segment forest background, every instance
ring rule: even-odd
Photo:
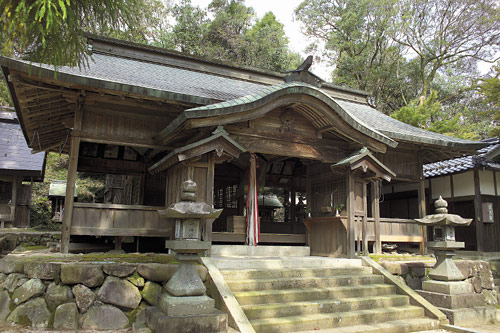
[[[300,23],[304,39],[310,41],[307,51],[333,69],[330,81],[335,84],[368,91],[378,110],[411,125],[447,135],[475,140],[499,135],[500,107],[500,6],[497,0],[305,0],[295,10],[295,19]],[[66,65],[85,66],[91,59],[84,36],[86,32],[165,48],[227,63],[278,72],[296,69],[302,60],[298,53],[291,51],[283,26],[271,11],[260,17],[242,0],[212,0],[205,9],[195,5],[188,0],[0,0],[0,54],[60,66]],[[32,224],[45,224],[49,214],[47,196],[49,183],[53,179],[65,179],[67,156],[50,153],[48,159],[45,183],[35,185],[32,208]],[[99,201],[104,191],[103,176],[79,174],[79,201]],[[3,78],[0,84],[0,105],[12,105]],[[490,72],[482,75],[477,69],[480,62],[493,64]]]

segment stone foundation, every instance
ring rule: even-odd
[[[123,258],[133,262],[129,255],[107,257],[101,254],[98,261],[88,262],[79,261],[80,256],[62,255],[54,257],[28,258],[24,257],[12,258],[8,256],[0,261],[0,321],[9,321],[17,324],[39,328],[54,328],[60,330],[91,329],[100,330],[111,330],[134,326],[141,327],[145,320],[145,308],[149,305],[157,305],[159,301],[158,297],[165,291],[163,286],[167,283],[177,268],[177,264],[169,263],[145,263],[123,262]],[[207,269],[199,264],[197,271],[203,282],[207,280]],[[171,256],[161,255],[162,262],[175,260]]]
[[[2,230],[2,234],[0,236],[0,251],[7,251],[5,252],[13,251],[16,247],[20,246],[24,247],[39,246],[47,246],[53,243],[59,243],[61,238],[61,232],[55,231],[48,231],[44,232],[40,231],[23,231],[23,229],[11,229],[7,231]]]

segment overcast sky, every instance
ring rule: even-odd
[[[279,22],[283,24],[285,32],[290,42],[290,48],[294,51],[298,52],[303,56],[304,60],[308,55],[303,52],[310,42],[300,31],[300,24],[296,21],[294,21],[294,9],[304,0],[245,0],[245,4],[250,7],[253,7],[256,12],[258,18],[262,18],[269,11],[273,12]],[[311,71],[326,81],[330,81],[330,75],[331,71],[323,65],[318,63],[313,63]],[[211,0],[192,0],[192,4],[206,9]]]

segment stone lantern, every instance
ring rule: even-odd
[[[202,229],[202,221],[205,219],[216,219],[221,213],[223,209],[214,209],[205,202],[196,202],[197,198],[196,193],[197,186],[195,182],[191,180],[187,180],[182,183],[181,192],[181,201],[170,205],[162,215],[166,218],[174,222],[174,240],[167,240],[165,246],[176,252],[176,259],[179,260],[179,266],[175,273],[165,286],[166,290],[174,296],[197,296],[205,294],[206,289],[196,270],[196,264],[199,259],[201,254],[210,249],[211,241],[201,241]]]
[[[455,249],[465,248],[465,242],[456,242],[454,227],[459,226],[469,226],[473,219],[465,219],[457,215],[448,213],[446,201],[440,197],[435,203],[436,213],[415,221],[420,224],[433,227],[434,241],[426,243],[428,247],[433,250],[437,257],[437,263],[428,274],[431,279],[422,282],[422,290],[416,290],[420,295],[434,305],[445,314],[452,325],[466,325],[490,322],[495,316],[496,308],[484,306],[484,295],[474,292],[473,286],[459,270],[452,259],[455,254]]]
[[[432,226],[433,230],[434,241],[427,243],[428,248],[433,250],[437,257],[437,262],[430,272],[429,277],[436,280],[445,281],[460,281],[466,279],[456,266],[452,259],[455,254],[455,249],[465,248],[465,243],[455,241],[455,226],[469,226],[473,219],[465,219],[455,214],[449,214],[447,209],[448,203],[440,196],[435,202],[436,213],[420,219],[416,219],[416,222],[425,226]]]
[[[205,202],[196,202],[196,183],[191,180],[182,182],[180,201],[171,205],[165,210],[159,211],[160,217],[168,219],[173,222],[173,240],[167,240],[165,246],[176,252],[176,258],[179,262],[178,268],[169,280],[164,286],[167,292],[162,294],[159,298],[158,305],[146,309],[146,321],[149,327],[156,332],[227,332],[227,315],[215,308],[215,301],[205,294],[206,288],[197,271],[198,262],[201,254],[210,249],[211,241],[201,241],[203,219],[216,219],[221,213],[223,209],[214,209]]]

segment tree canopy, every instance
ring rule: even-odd
[[[500,64],[494,67],[496,76],[488,79],[484,79],[482,83],[479,86],[479,90],[481,94],[485,97],[489,107],[487,111],[485,111],[486,116],[491,117],[491,121],[493,126],[490,134],[494,136],[500,136]]]
[[[478,77],[477,66],[478,61],[494,62],[500,49],[500,4],[494,0],[320,0],[309,0],[301,3],[295,10],[296,17],[302,24],[303,32],[313,40],[311,48],[316,51],[333,67],[332,80],[338,84],[344,84],[371,92],[379,110],[389,114],[396,112],[395,117],[404,121],[410,121],[408,113],[423,112],[424,118],[432,114],[424,128],[467,138],[481,137],[487,134],[488,122],[484,120],[483,106],[475,90]],[[475,130],[465,125],[472,122],[481,124]],[[432,120],[440,121],[440,125],[432,125]],[[431,105],[435,112],[429,112]],[[449,89],[454,85],[457,90]],[[440,109],[438,117],[436,108]]]
[[[254,9],[246,6],[242,0],[214,0],[208,6],[207,10],[198,7],[191,4],[190,0],[183,0],[171,7],[171,14],[175,19],[175,23],[165,30],[161,32],[156,45],[188,53],[235,64],[243,65],[280,72],[295,68],[300,64],[300,55],[289,50],[289,41],[285,34],[282,23],[278,22],[274,14],[270,12],[265,14],[263,18],[257,19]]]

